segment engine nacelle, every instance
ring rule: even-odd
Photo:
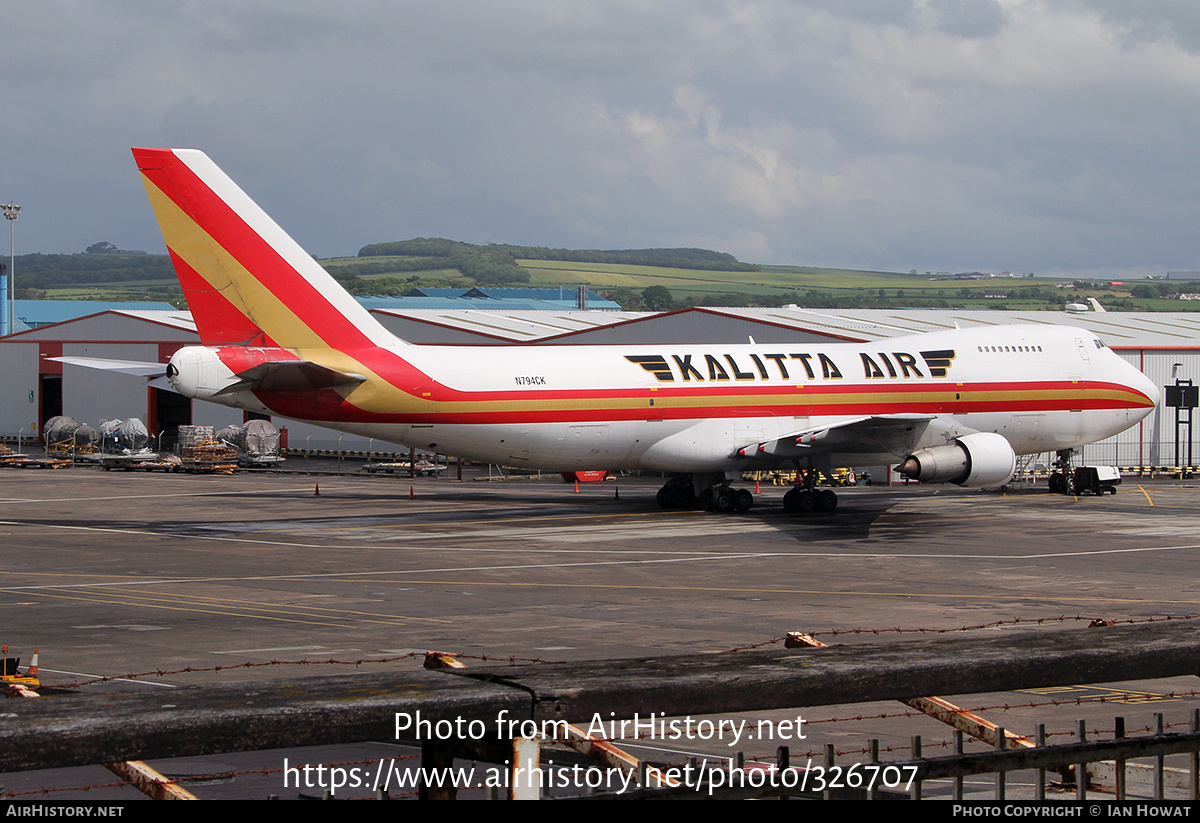
[[[218,391],[234,382],[235,378],[232,371],[222,363],[216,353],[211,348],[200,346],[188,346],[177,351],[171,358],[167,367],[167,376],[175,390],[186,397],[210,400]]]
[[[991,487],[1004,485],[1010,481],[1016,469],[1016,456],[1010,443],[1001,435],[992,433],[976,433],[956,438],[953,444],[919,450],[906,458],[898,468],[899,472],[910,478],[926,482],[949,482],[968,487]]]

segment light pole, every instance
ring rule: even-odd
[[[10,229],[10,259],[7,288],[5,296],[8,301],[8,310],[3,320],[3,330],[0,334],[2,336],[12,332],[15,324],[15,283],[14,224],[22,207],[11,202],[6,205],[0,204],[5,218],[9,221]]]

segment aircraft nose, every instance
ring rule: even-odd
[[[1149,414],[1162,400],[1162,390],[1142,372],[1129,363],[1131,373],[1129,382],[1130,388],[1146,396],[1154,404],[1145,410],[1145,414]]]

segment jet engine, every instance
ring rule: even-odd
[[[1006,484],[1013,476],[1016,466],[1016,456],[1009,442],[1002,435],[991,433],[976,433],[956,438],[952,444],[921,449],[908,456],[897,469],[907,477],[925,482],[949,482],[968,487],[992,487]]]

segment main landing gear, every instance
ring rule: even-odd
[[[747,489],[736,489],[731,487],[731,481],[722,476],[715,479],[702,476],[686,475],[678,475],[673,477],[658,491],[656,499],[660,509],[690,509],[703,508],[709,511],[725,513],[748,511],[754,504],[754,494]]]
[[[721,475],[715,477],[691,475],[676,475],[660,488],[655,499],[661,509],[702,509],[720,513],[743,512],[750,510],[755,503],[755,495],[748,489],[731,487],[731,480]],[[805,473],[802,483],[792,488],[784,495],[783,504],[786,511],[803,514],[814,513],[833,513],[838,505],[838,496],[832,490],[815,488],[819,474],[814,468]]]
[[[699,500],[695,493],[690,475],[676,475],[664,484],[657,493],[656,500],[659,507],[663,509],[694,509],[699,507]]]
[[[709,491],[705,504],[706,510],[724,513],[748,511],[754,505],[754,496],[749,490],[744,488],[734,489],[725,484],[721,486],[713,486]]]
[[[807,514],[816,512],[831,513],[836,510],[838,503],[838,498],[835,492],[827,489],[819,489],[815,488],[818,476],[816,469],[810,469],[805,474],[803,483],[794,487],[787,492],[783,499],[783,504],[786,511]]]

